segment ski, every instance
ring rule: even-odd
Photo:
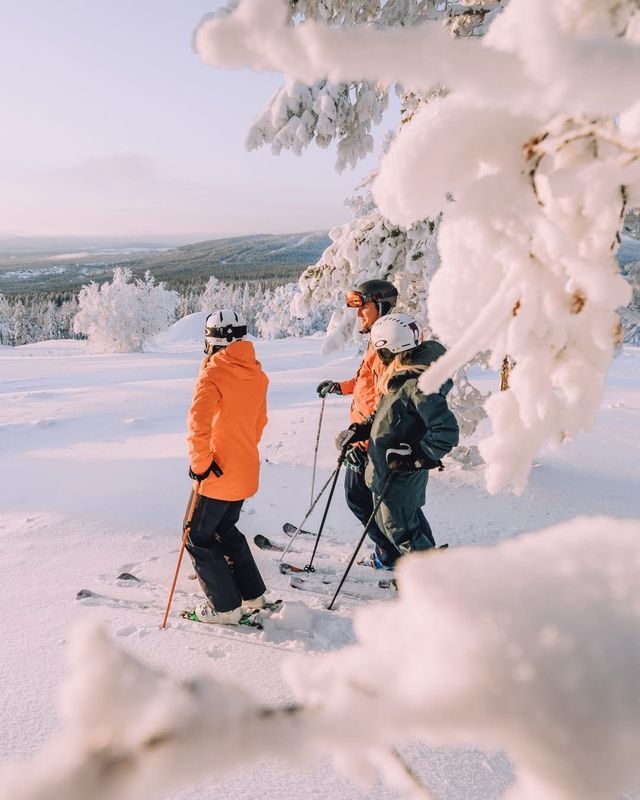
[[[307,571],[306,567],[301,567],[285,562],[279,562],[279,570],[281,574],[286,575],[303,573],[301,574],[315,574],[329,576],[333,579],[336,574],[336,569],[328,566],[319,566]]]
[[[265,536],[261,534],[256,534],[253,539],[255,545],[260,549],[270,551],[276,551],[280,552],[284,550],[282,546],[272,542]]]
[[[294,573],[290,578],[291,588],[323,595],[332,595],[339,584],[338,580],[327,577],[322,578],[309,575],[302,576]],[[389,594],[376,584],[351,582],[347,579],[341,591],[342,594],[354,599],[365,600],[385,599]]]
[[[116,581],[121,581],[127,583],[143,583],[142,579],[139,578],[131,573],[127,572],[121,572],[117,577]]]
[[[282,561],[279,565],[279,570],[281,574],[286,575],[301,573],[305,572],[304,568],[299,567]]]
[[[82,589],[77,592],[76,597],[77,600],[86,600],[93,601],[86,604],[88,605],[96,605],[94,604],[107,605],[113,607],[120,607],[136,609],[148,609],[151,607],[148,602],[129,599],[112,597],[89,589]]]
[[[291,537],[295,535],[297,530],[299,534],[314,537],[318,536],[316,532],[313,532],[303,529],[298,530],[298,526],[288,522],[281,526],[285,534]]]

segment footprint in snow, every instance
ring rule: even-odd
[[[48,427],[54,424],[56,420],[46,418],[39,419],[33,420],[31,424],[34,426],[43,427]]]
[[[116,635],[122,637],[127,637],[133,634],[137,631],[137,627],[134,625],[129,625],[121,628],[116,631]]]
[[[128,637],[133,635],[137,638],[144,638],[149,635],[150,631],[144,628],[140,628],[134,625],[129,625],[121,628],[116,631],[116,635],[122,637]]]

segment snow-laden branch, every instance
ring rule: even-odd
[[[590,30],[576,37],[575,30],[563,31],[548,0],[512,0],[504,14],[497,17],[485,39],[454,38],[438,22],[407,28],[382,30],[365,26],[332,28],[310,19],[296,26],[288,25],[286,0],[243,0],[233,14],[205,18],[194,35],[195,50],[206,65],[233,69],[250,68],[259,71],[276,71],[307,84],[326,79],[335,83],[369,80],[392,84],[396,82],[426,92],[439,82],[453,91],[502,108],[539,109],[543,115],[556,107],[575,114],[588,110],[596,115],[612,115],[637,101],[637,76],[640,72],[640,50],[625,38],[594,35]]]
[[[294,706],[277,709],[264,707],[240,688],[205,677],[176,682],[118,649],[99,628],[87,627],[76,633],[72,666],[61,704],[61,730],[40,753],[0,773],[0,796],[20,800],[148,800],[168,790],[264,758],[281,758],[295,765],[331,754],[337,767],[363,787],[371,786],[379,770],[387,784],[424,800],[431,797],[428,788],[421,788],[394,748],[418,740],[437,747],[476,746],[488,751],[504,748],[516,768],[517,783],[509,791],[510,800],[610,800],[640,787],[640,694],[637,688],[640,660],[639,522],[603,518],[576,520],[490,548],[462,548],[443,554],[413,554],[399,564],[399,600],[363,608],[354,619],[358,643],[340,651],[294,658],[285,665],[285,675],[297,699]]]
[[[33,759],[4,769],[0,776],[0,797],[20,800],[145,800],[209,775],[224,773],[238,765],[275,756],[297,765],[330,751],[334,745],[344,752],[362,737],[357,720],[345,720],[338,731],[333,713],[320,708],[294,706],[274,709],[262,706],[237,685],[225,684],[206,677],[177,681],[145,665],[115,646],[102,629],[92,624],[78,628],[74,637],[71,672],[61,700],[62,731]],[[357,765],[346,770],[355,780],[366,781],[381,768],[390,785],[418,800],[431,800],[431,794],[422,787],[390,745],[385,730],[368,737],[367,753],[360,754]]]

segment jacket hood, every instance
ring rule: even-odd
[[[251,380],[261,369],[261,364],[257,361],[254,347],[252,343],[245,340],[241,340],[233,343],[221,350],[217,352],[209,362],[209,367],[221,370],[238,380]]]
[[[446,350],[443,345],[434,340],[429,340],[421,343],[409,353],[408,364],[429,366],[444,354]],[[390,383],[391,387],[395,389],[403,384],[407,380],[418,377],[413,373],[404,371],[400,371],[394,375]],[[440,388],[440,393],[444,395],[448,394],[453,386],[453,382],[449,378]]]

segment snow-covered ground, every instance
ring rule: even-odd
[[[215,630],[180,620],[174,612],[168,630],[158,630],[180,540],[182,516],[191,484],[186,476],[185,417],[200,356],[201,320],[195,315],[158,338],[153,351],[138,355],[90,356],[79,342],[48,342],[17,348],[0,348],[0,462],[0,562],[3,566],[0,757],[5,761],[35,752],[56,729],[55,697],[66,670],[66,644],[74,623],[89,616],[102,620],[117,640],[147,662],[180,677],[200,673],[240,683],[267,704],[283,704],[293,697],[280,672],[287,654],[337,649],[353,640],[352,613],[364,601],[345,595],[334,612],[325,610],[327,597],[293,590],[271,553],[255,552],[272,597],[285,600],[283,612],[267,621],[262,634]],[[638,466],[640,462],[640,350],[627,347],[611,366],[604,401],[594,430],[555,452],[541,453],[523,497],[485,494],[481,474],[452,466],[430,480],[426,512],[438,540],[454,546],[489,545],[584,514],[639,518]],[[250,539],[258,532],[284,544],[281,523],[300,520],[309,502],[312,457],[320,405],[313,389],[322,378],[348,378],[358,366],[356,353],[320,356],[321,339],[313,338],[255,343],[270,380],[269,422],[262,445],[263,464],[260,494],[246,503],[240,526]],[[381,786],[364,796],[326,762],[293,768],[279,762],[263,762],[170,796],[174,800],[268,797],[388,798],[395,795]],[[513,771],[503,754],[486,755],[476,750],[433,750],[419,744],[402,751],[415,771],[427,778],[438,799],[479,800],[502,797]],[[316,563],[327,570],[343,568],[361,531],[337,491]],[[333,434],[347,425],[348,399],[329,398],[326,407],[317,483],[325,482],[335,461]],[[188,604],[196,590],[184,563],[173,612]],[[290,556],[294,564],[307,562],[313,542],[300,536]],[[484,390],[497,388],[496,375],[477,373],[475,383]],[[144,580],[132,586],[116,580],[124,570]],[[77,591],[89,587],[105,597],[76,600]],[[361,566],[353,576],[370,578]]]

